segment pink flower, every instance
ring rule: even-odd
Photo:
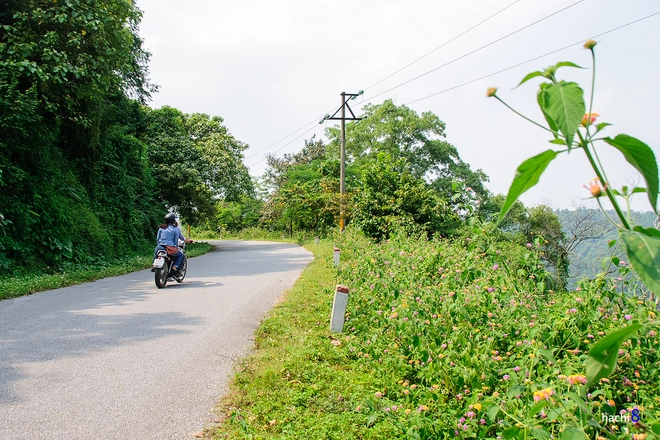
[[[579,383],[582,384],[586,384],[587,380],[586,376],[578,374],[576,375],[571,375],[567,377],[567,381],[572,385],[575,385]]]
[[[631,320],[632,318],[632,316],[628,314],[627,313],[624,317],[625,320]]]
[[[493,270],[495,270],[499,269],[499,267],[496,263],[493,267]]]
[[[597,113],[586,113],[583,117],[581,122],[582,126],[588,127],[586,126],[593,124],[600,115]]]

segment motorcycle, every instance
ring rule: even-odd
[[[172,269],[174,260],[173,257],[167,254],[166,250],[159,249],[154,260],[152,270],[155,274],[155,283],[158,288],[164,288],[168,281],[176,281],[177,283],[181,283],[185,277],[187,269],[187,259],[185,253],[185,242],[179,239],[178,248],[183,254],[183,258],[178,271]]]

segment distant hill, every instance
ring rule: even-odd
[[[618,246],[610,248],[607,241],[619,239],[616,228],[611,224],[600,210],[583,208],[576,210],[563,209],[554,211],[561,223],[563,230],[569,241],[573,238],[575,245],[571,252],[569,274],[569,289],[577,281],[584,278],[593,278],[599,273],[603,271],[602,262],[610,258],[614,252],[625,262],[625,252]],[[634,223],[647,227],[654,227],[656,216],[652,211],[646,212],[633,212],[632,216]],[[616,216],[613,210],[608,212],[609,216],[615,220]],[[580,241],[580,236],[584,237],[593,236]]]

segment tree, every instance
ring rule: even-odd
[[[253,187],[247,168],[242,164],[243,153],[247,146],[233,138],[222,124],[222,119],[204,114],[185,114],[174,108],[166,106],[156,110],[144,109],[147,113],[147,124],[140,138],[148,145],[148,156],[157,184],[158,198],[181,213],[190,223],[195,224],[215,215],[215,200],[226,199],[230,201],[238,201],[243,196],[253,194]]]
[[[460,225],[460,219],[448,206],[447,202],[443,199],[420,178],[409,172],[409,164],[402,158],[396,160],[386,153],[380,153],[375,159],[364,163],[360,170],[359,181],[351,198],[351,208],[352,222],[369,236],[378,239],[386,238],[396,229],[404,229],[411,233],[427,232],[431,234],[448,235]]]
[[[481,170],[472,171],[468,165],[461,160],[457,149],[445,140],[445,124],[433,113],[425,112],[420,115],[404,105],[397,106],[389,99],[379,105],[368,104],[364,108],[363,120],[356,123],[347,124],[346,135],[346,148],[349,161],[360,162],[372,160],[382,153],[390,155],[394,160],[405,159],[407,171],[414,177],[426,179],[448,199],[451,195],[453,182],[458,181],[471,188],[482,198],[487,197],[488,192],[483,184],[489,180]],[[327,135],[331,142],[331,148],[333,152],[339,151],[340,131],[337,127],[327,128]]]

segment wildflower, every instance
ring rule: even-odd
[[[362,406],[358,406],[355,410],[356,412],[360,412],[362,408]]]
[[[518,366],[515,366],[513,369],[513,371],[518,372],[522,369]]]
[[[586,126],[593,124],[595,121],[600,115],[597,113],[588,113],[583,116],[583,117],[581,122],[582,126],[588,127]]]
[[[508,381],[510,378],[511,377],[507,374],[506,373],[503,377],[503,380]]]
[[[584,300],[582,298],[578,297],[576,297],[575,300],[576,302],[580,303]]]
[[[573,314],[577,313],[577,309],[576,308],[572,308],[568,310],[568,313]]]
[[[607,184],[602,187],[601,187],[599,178],[597,177],[593,179],[592,180],[587,188],[586,184],[584,187],[590,191],[593,197],[597,198],[602,196],[604,192],[607,187]]]
[[[541,390],[534,392],[533,396],[534,402],[538,402],[542,400],[549,400],[550,396],[554,395],[554,391],[550,388],[546,388]]]
[[[567,381],[572,385],[575,385],[579,383],[582,384],[586,384],[587,380],[586,376],[579,374],[575,375],[571,375],[567,377]]]
[[[419,412],[428,410],[428,407],[425,405],[420,405],[418,409]]]
[[[531,243],[527,243],[526,246],[528,248],[532,248],[532,244]]]
[[[486,96],[489,97],[494,97],[496,96],[497,88],[495,87],[490,87],[492,88],[488,88],[487,91]]]
[[[376,392],[375,395],[376,398],[380,398],[383,397],[383,393],[381,392]]]
[[[631,320],[632,318],[632,316],[628,314],[627,313],[624,317],[625,320]]]
[[[493,270],[495,270],[499,269],[499,267],[496,263],[493,267]]]
[[[478,411],[480,411],[482,409],[482,405],[479,403],[475,403],[472,407]]]
[[[406,415],[410,414],[412,410],[410,409],[406,409],[405,412]]]
[[[593,50],[593,49],[597,44],[597,42],[593,40],[590,39],[585,42],[583,46],[586,49]]]
[[[469,410],[466,414],[466,417],[471,418],[475,418],[476,414],[474,412],[470,411]]]

